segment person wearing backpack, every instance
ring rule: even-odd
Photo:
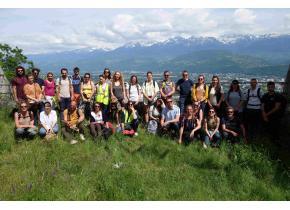
[[[244,121],[246,132],[248,135],[247,139],[251,141],[252,140],[253,140],[258,136],[259,136],[261,129],[262,116],[261,107],[261,99],[263,95],[263,93],[261,89],[257,84],[257,80],[256,78],[252,78],[250,82],[250,86],[251,86],[247,91],[247,92],[245,96],[246,99],[245,104],[244,117]]]
[[[71,79],[72,80],[73,92],[73,97],[74,99],[77,103],[79,105],[81,97],[80,89],[81,83],[82,81],[83,83],[83,79],[80,75],[80,69],[77,67],[76,67],[73,69],[74,73]]]
[[[61,77],[57,79],[56,84],[56,95],[60,104],[60,112],[61,120],[63,120],[63,114],[64,110],[69,108],[70,106],[71,101],[74,99],[73,92],[73,88],[71,79],[68,76],[68,71],[66,68],[62,68],[61,71]]]
[[[133,102],[135,108],[137,108],[137,106],[139,102],[139,98],[141,97],[142,91],[141,87],[138,82],[138,79],[136,75],[132,75],[130,79],[130,81],[128,85],[127,86],[126,91],[126,95],[129,101]]]
[[[275,83],[271,81],[267,83],[267,88],[268,92],[264,94],[261,100],[262,104],[261,109],[262,107],[262,116],[264,124],[265,131],[266,135],[267,133],[271,139],[275,144],[279,145],[281,124],[281,117],[282,119],[287,104],[287,100],[280,94],[276,92],[275,91]]]
[[[205,79],[204,75],[199,75],[198,78],[198,83],[197,83],[193,85],[191,93],[192,93],[192,102],[197,102],[199,103],[201,108],[203,112],[205,112],[205,108],[208,100],[208,96],[209,88],[205,83]]]
[[[85,118],[82,109],[77,108],[77,103],[76,101],[72,101],[69,108],[64,110],[63,114],[64,118],[62,121],[64,125],[64,126],[62,129],[62,133],[65,139],[69,141],[70,143],[71,144],[75,144],[79,142],[75,139],[73,134],[77,133],[82,141],[85,141],[83,125],[82,124]]]
[[[161,97],[164,102],[167,98],[171,98],[175,92],[175,85],[173,81],[171,81],[170,76],[170,72],[166,70],[165,72],[164,70],[164,79],[161,84],[160,91]]]
[[[147,125],[149,121],[149,117],[148,112],[151,105],[156,101],[158,93],[159,93],[159,88],[157,82],[153,80],[153,75],[151,71],[148,71],[147,74],[147,78],[143,84],[142,86],[143,94],[144,112],[144,118]]]
[[[241,90],[239,85],[239,81],[237,80],[233,80],[231,84],[230,88],[225,98],[227,100],[225,100],[227,107],[231,107],[234,108],[234,112],[235,116],[236,116],[241,120],[242,120],[243,104],[244,99],[244,95]]]
[[[212,78],[212,82],[209,87],[209,97],[208,104],[209,108],[214,108],[218,117],[220,117],[223,115],[224,103],[224,91],[222,85],[221,86],[219,77],[214,75]]]
[[[88,120],[90,117],[91,109],[91,105],[93,102],[93,98],[95,91],[95,86],[92,80],[91,81],[91,77],[90,73],[85,73],[84,76],[84,80],[85,81],[81,82],[80,94],[81,92],[81,106],[84,111],[85,117]]]
[[[17,141],[22,138],[27,137],[30,139],[34,138],[37,133],[37,129],[34,125],[34,119],[32,111],[28,111],[28,103],[23,100],[20,100],[19,103],[19,111],[14,113],[15,129],[16,141]]]

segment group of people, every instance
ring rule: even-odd
[[[166,135],[170,138],[176,139],[178,143],[189,143],[196,140],[200,140],[205,148],[210,146],[218,147],[223,139],[233,143],[253,141],[261,134],[264,127],[272,139],[280,138],[278,133],[285,102],[283,96],[275,91],[275,82],[267,82],[267,93],[264,94],[256,79],[251,79],[249,89],[242,91],[237,80],[232,81],[229,91],[225,93],[218,76],[213,76],[210,84],[206,85],[204,75],[199,75],[196,83],[189,78],[189,74],[186,70],[182,72],[182,78],[175,82],[171,80],[169,71],[164,71],[164,79],[159,82],[154,80],[152,71],[148,71],[144,82],[140,85],[136,75],[131,76],[129,82],[125,82],[122,73],[118,70],[111,75],[110,69],[105,68],[103,74],[99,75],[98,80],[94,82],[90,73],[85,73],[82,78],[79,67],[74,68],[72,77],[68,75],[68,69],[62,68],[60,77],[55,80],[53,72],[48,72],[45,81],[39,77],[40,70],[35,68],[30,74],[25,74],[25,69],[20,66],[16,68],[16,76],[12,81],[13,98],[20,107],[14,115],[17,139],[25,137],[32,138],[38,133],[42,137],[47,138],[56,135],[60,129],[63,136],[72,144],[78,143],[78,139],[85,141],[84,129],[87,125],[94,140],[103,137],[107,139],[112,133],[119,132],[131,136],[137,136],[140,123],[142,121],[148,133]],[[61,127],[58,122],[58,114],[56,110],[59,110]]]

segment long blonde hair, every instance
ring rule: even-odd
[[[124,84],[123,77],[122,73],[119,71],[115,71],[113,75],[113,83],[117,82],[116,81],[115,76],[118,72],[120,75],[120,76],[119,80],[121,85],[123,85]]]

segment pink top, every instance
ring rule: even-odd
[[[51,83],[47,80],[45,80],[44,83],[44,90],[45,96],[54,96],[55,94],[55,84],[53,80]]]

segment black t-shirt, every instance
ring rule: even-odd
[[[179,86],[180,88],[180,96],[189,96],[191,93],[191,89],[194,83],[192,80],[188,79],[189,80],[179,79],[176,84],[176,86]]]
[[[233,131],[238,133],[239,132],[240,132],[241,121],[238,119],[240,118],[234,117],[231,119],[227,118],[229,117],[225,117],[223,118],[222,119],[221,124],[226,126],[226,128]]]
[[[37,78],[36,83],[38,83],[40,87],[41,89],[43,85],[44,87],[44,80],[41,78]]]
[[[197,126],[197,122],[196,119],[188,119],[184,118],[181,122],[181,126],[184,126],[184,131],[190,132]]]
[[[272,95],[269,94],[269,93],[265,93],[267,94],[264,94],[261,100],[262,104],[264,104],[264,109],[266,113],[270,111],[274,108],[276,103],[282,103],[282,96],[280,94],[276,93],[275,93]],[[278,113],[277,111],[276,114]]]

